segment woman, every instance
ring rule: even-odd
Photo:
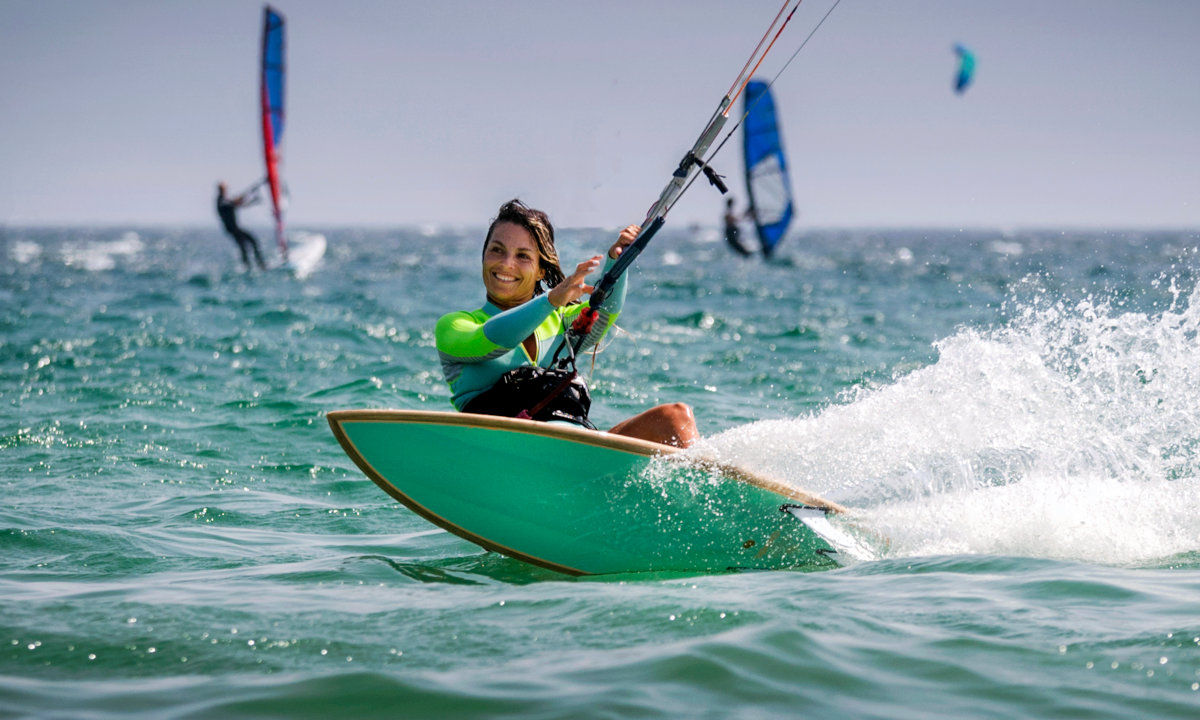
[[[479,310],[452,312],[439,319],[436,329],[436,343],[445,377],[453,393],[452,402],[459,411],[509,414],[492,410],[494,394],[518,368],[530,366],[548,367],[562,343],[565,330],[584,307],[579,298],[595,289],[585,279],[602,266],[599,254],[579,263],[569,276],[562,271],[554,244],[553,228],[546,214],[513,200],[503,205],[487,231],[482,254],[482,276],[487,302]],[[680,402],[656,406],[614,426],[609,432],[680,447],[690,446],[699,436],[690,407]],[[594,346],[616,319],[624,301],[626,283],[624,274],[598,310],[598,318],[579,349]],[[609,249],[606,269],[638,235],[638,226],[628,226]],[[529,406],[541,402],[544,398],[528,397]]]

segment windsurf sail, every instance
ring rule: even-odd
[[[284,232],[283,197],[280,166],[282,157],[281,146],[283,137],[285,113],[285,18],[269,5],[264,6],[260,76],[261,119],[266,176],[275,224],[276,239],[283,257],[287,257],[287,244]]]
[[[751,212],[765,257],[770,257],[786,233],[794,213],[793,196],[773,97],[768,83],[752,79],[747,85],[745,91],[744,149],[745,173]]]

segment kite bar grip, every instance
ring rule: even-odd
[[[578,335],[585,335],[590,332],[598,315],[597,310],[589,305],[583,308],[571,326],[571,331]]]

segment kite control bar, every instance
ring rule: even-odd
[[[662,226],[668,213],[695,178],[694,171],[698,168],[715,188],[725,195],[729,191],[723,179],[704,159],[709,149],[721,132],[728,118],[729,110],[793,16],[803,0],[783,0],[782,6],[731,87],[722,98],[710,119],[690,150],[686,153],[642,223],[642,230],[595,286],[585,307],[570,328],[563,346],[568,346],[572,356],[578,351],[597,317],[596,309],[608,296],[619,279]]]

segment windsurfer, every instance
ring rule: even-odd
[[[459,411],[516,416],[552,397],[562,398],[563,409],[552,416],[585,425],[590,398],[579,408],[577,388],[586,399],[586,388],[576,376],[565,393],[559,382],[551,383],[552,394],[547,395],[545,383],[529,385],[517,378],[531,374],[522,368],[548,368],[565,338],[564,332],[586,306],[577,301],[595,288],[587,283],[587,276],[601,268],[601,255],[580,262],[569,276],[562,271],[555,246],[553,228],[546,214],[513,200],[504,204],[488,229],[482,251],[482,277],[487,300],[481,309],[449,313],[438,320],[435,337],[443,372],[453,394],[452,402]],[[610,428],[609,432],[680,447],[690,446],[699,435],[691,408],[684,403],[669,403],[651,408]],[[616,319],[624,302],[626,282],[624,274],[597,309],[598,317],[580,346],[580,350],[595,346]],[[608,250],[606,267],[611,265],[639,234],[638,226],[628,226]]]
[[[724,216],[724,233],[725,239],[730,248],[739,254],[746,257],[753,255],[752,252],[742,245],[740,238],[739,216],[736,212],[734,206],[734,199],[730,197],[726,199],[726,210]]]
[[[248,198],[246,193],[231,198],[227,196],[227,185],[223,182],[219,182],[217,188],[216,209],[225,230],[238,245],[242,260],[247,270],[251,269],[248,253],[248,248],[253,251],[259,269],[266,269],[256,238],[238,226],[236,216],[236,208],[249,206],[258,202],[259,198],[255,195]]]

